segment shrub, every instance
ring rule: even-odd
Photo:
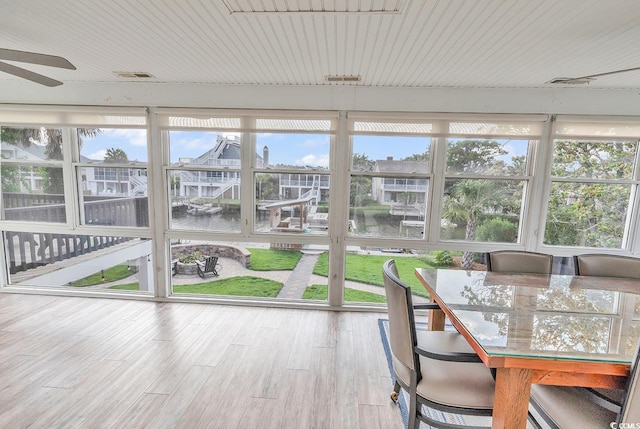
[[[178,258],[179,263],[193,263],[202,259],[202,255],[199,251],[195,251],[193,252],[185,255]]]
[[[452,256],[450,252],[446,250],[442,250],[444,251],[436,251],[433,258],[433,261],[436,266],[449,266],[454,265],[454,261]]]
[[[479,241],[494,242],[516,242],[518,226],[509,221],[498,218],[494,218],[485,222],[479,226],[476,232],[476,237]]]

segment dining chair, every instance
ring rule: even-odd
[[[629,278],[640,279],[640,258],[607,254],[585,254],[574,256],[574,269],[576,275],[589,276]]]
[[[534,252],[509,250],[486,252],[487,270],[495,272],[513,272],[524,273],[547,274],[551,274],[553,265],[553,255]]]
[[[640,279],[640,258],[617,255],[593,253],[595,254],[588,254],[576,255],[573,257],[574,263],[574,271],[576,275],[585,276],[591,276]],[[584,388],[582,394],[595,403],[605,401],[607,407],[612,408],[619,407],[622,402],[624,392],[618,389]]]
[[[467,341],[458,331],[431,331],[423,329],[419,330],[416,329],[418,344],[429,353],[455,355],[460,359],[464,358],[467,362],[481,362],[480,358]],[[436,302],[427,303],[412,304],[413,310],[439,310],[440,308]],[[388,266],[389,272],[394,281],[397,281],[403,284],[399,276],[396,265],[394,260],[390,260]],[[392,399],[396,401],[399,388],[396,391],[396,395],[392,395]]]
[[[590,429],[636,427],[640,422],[640,342],[636,350],[626,388],[623,392],[621,405],[617,407],[613,406],[607,401],[595,402],[585,389],[576,387],[567,387],[532,384],[531,391],[531,405],[552,429],[579,428]],[[628,423],[627,427],[621,423]]]
[[[389,329],[389,341],[395,378],[394,391],[391,395],[395,402],[401,387],[409,393],[409,412],[408,429],[418,429],[421,421],[435,428],[470,428],[467,425],[444,423],[423,412],[423,406],[449,413],[465,415],[492,416],[495,382],[489,370],[474,353],[459,353],[459,340],[466,342],[460,333],[441,331],[423,331],[419,337],[416,331],[414,309],[410,288],[398,278],[395,260],[387,260],[383,266],[383,276],[388,309]]]

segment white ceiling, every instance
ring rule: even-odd
[[[11,63],[62,81],[67,85],[77,83],[150,82],[156,83],[277,86],[340,86],[406,88],[427,88],[534,89],[557,87],[548,83],[552,78],[585,76],[640,66],[640,0],[244,0],[0,0],[0,47],[62,56],[74,64],[78,70],[53,69],[43,66]],[[588,84],[587,89],[640,89],[640,70],[600,77]],[[361,75],[361,82],[326,82],[326,75]],[[115,72],[146,72],[154,76],[149,79],[119,78]],[[0,72],[0,85],[26,85],[13,76]],[[24,88],[48,89],[29,82]]]

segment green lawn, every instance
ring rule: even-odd
[[[107,289],[124,290],[131,290],[135,291],[139,290],[139,283],[127,283],[129,284],[124,284],[112,286]]]
[[[431,259],[424,256],[407,257],[405,256],[394,257],[394,255],[370,255],[346,254],[346,270],[345,279],[373,285],[383,286],[382,269],[384,262],[390,259],[395,259],[399,274],[401,279],[410,286],[414,294],[429,297],[424,287],[415,276],[415,268],[434,268],[431,264]],[[314,274],[328,276],[328,254],[324,253],[320,257],[314,268]]]
[[[70,286],[83,287],[116,281],[133,275],[134,273],[128,269],[128,265],[124,264],[123,265],[119,265],[106,269],[101,272],[96,273],[92,275],[76,281],[69,284]],[[104,272],[104,281],[102,278]]]
[[[275,250],[259,248],[249,248],[247,249],[251,254],[251,261],[248,268],[252,270],[259,271],[288,270],[293,270],[301,258],[303,254],[299,251]]]
[[[174,285],[173,288],[174,293],[196,294],[206,294],[232,296],[241,296],[268,297],[272,298],[276,297],[284,285],[279,282],[252,276],[240,276],[202,283],[191,284],[187,285]]]
[[[349,288],[345,288],[345,301],[350,302],[364,302],[385,303],[386,299],[384,295],[380,295],[369,292]],[[303,299],[318,300],[327,300],[328,296],[328,287],[325,285],[313,285],[308,287],[307,287],[302,297]],[[381,293],[385,291],[381,289]]]

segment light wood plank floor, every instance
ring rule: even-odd
[[[0,428],[186,428],[273,428],[400,429],[402,425],[398,407],[388,399],[392,386],[376,320],[386,314],[315,311],[175,303],[159,303],[123,300],[12,294],[0,294]]]

